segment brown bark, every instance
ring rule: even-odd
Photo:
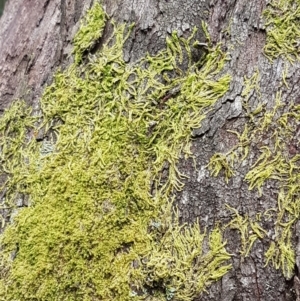
[[[6,5],[4,14],[1,19],[0,40],[1,82],[0,87],[1,109],[5,108],[13,99],[22,98],[36,106],[45,85],[50,83],[54,71],[59,67],[63,67],[68,61],[68,57],[71,52],[71,47],[70,42],[79,25],[78,21],[82,14],[84,7],[88,7],[92,1],[46,1],[8,1]]]
[[[135,27],[125,46],[124,57],[127,62],[134,62],[147,52],[154,53],[165,47],[165,37],[175,30],[181,35],[189,35],[193,26],[200,26],[202,19],[208,23],[213,44],[223,42],[224,51],[232,46],[231,59],[224,71],[230,73],[233,78],[230,90],[210,114],[208,121],[198,130],[194,131],[193,151],[196,159],[196,170],[191,159],[180,163],[181,170],[189,176],[182,192],[178,193],[176,200],[182,222],[191,222],[197,219],[210,230],[218,221],[224,224],[229,223],[231,213],[223,207],[225,203],[237,209],[241,215],[253,216],[277,205],[277,186],[270,183],[261,197],[255,190],[249,191],[248,186],[243,180],[247,169],[241,165],[236,175],[227,185],[222,177],[211,177],[206,168],[210,158],[216,152],[226,152],[237,143],[236,136],[226,131],[241,129],[246,121],[241,102],[242,83],[244,76],[250,76],[257,68],[261,75],[262,98],[268,107],[274,106],[274,92],[281,83],[283,60],[279,59],[273,64],[262,55],[267,34],[261,25],[261,14],[266,5],[266,0],[205,0],[201,1],[189,0],[103,0],[107,14],[120,22],[135,23]],[[15,98],[23,98],[37,109],[40,96],[46,85],[50,83],[54,72],[59,68],[63,68],[69,64],[72,48],[71,41],[79,25],[79,21],[85,9],[91,6],[92,0],[9,0],[5,8],[4,14],[0,21],[0,110],[5,109]],[[248,257],[242,258],[239,253],[240,247],[240,238],[237,231],[226,229],[225,235],[229,252],[234,255],[232,259],[233,269],[197,300],[214,300],[231,301],[250,300],[287,301],[296,300],[296,295],[293,289],[293,281],[284,279],[281,271],[265,264],[266,241],[257,240]],[[283,96],[283,101],[287,102],[299,95],[299,62],[289,68],[288,83],[290,88]],[[201,48],[193,53],[194,60],[198,60],[202,53]],[[251,165],[255,162],[256,154],[251,154],[247,164]],[[203,33],[200,29],[197,38],[201,41],[206,42]],[[294,242],[296,247],[298,237],[295,230]],[[230,23],[232,27],[229,35],[226,30]],[[265,229],[272,231],[271,226],[265,223]],[[101,44],[110,31],[108,27]],[[255,98],[250,100],[255,104]]]

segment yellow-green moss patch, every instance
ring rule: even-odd
[[[153,56],[148,55],[135,65],[129,65],[124,62],[122,55],[125,25],[114,25],[114,34],[96,55],[86,57],[84,64],[81,58],[84,50],[89,48],[101,35],[106,17],[100,6],[96,4],[88,13],[83,25],[75,38],[75,63],[62,73],[58,72],[55,76],[53,84],[46,89],[41,100],[42,115],[38,119],[48,136],[43,142],[37,142],[32,135],[25,135],[32,125],[29,109],[25,109],[24,122],[13,132],[2,131],[2,135],[10,139],[16,134],[17,146],[11,145],[8,153],[6,170],[2,170],[9,178],[6,187],[13,187],[14,194],[10,194],[5,200],[9,206],[16,201],[16,194],[29,197],[28,207],[21,209],[1,237],[1,269],[0,300],[87,300],[191,300],[209,285],[227,272],[230,266],[225,263],[230,258],[218,227],[210,233],[201,232],[198,225],[178,225],[177,214],[172,211],[172,194],[183,187],[181,174],[176,165],[180,157],[191,155],[190,148],[191,131],[200,125],[206,113],[229,88],[230,79],[228,75],[218,75],[223,68],[226,58],[219,45],[210,50],[201,67],[190,62],[188,70],[180,70],[179,64],[185,52],[190,59],[190,51],[193,35],[188,39],[179,38],[175,33],[167,39],[166,49]],[[8,119],[15,115],[13,105],[5,114],[1,121],[5,129]],[[209,250],[204,252],[201,246],[205,238],[209,240]]]
[[[73,51],[75,58],[75,62],[79,64],[82,59],[82,56],[84,52],[90,49],[94,44],[102,35],[105,25],[107,18],[107,16],[100,4],[96,2],[92,9],[88,10],[86,14],[81,23],[80,29],[79,29],[74,38],[74,51]]]
[[[290,61],[299,60],[300,27],[299,23],[300,13],[300,0],[272,0],[268,4],[263,16],[264,16],[267,33],[267,39],[264,51],[267,57],[272,60],[280,56],[282,56]]]

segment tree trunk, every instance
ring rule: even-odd
[[[196,222],[209,233],[217,226],[221,228],[232,268],[223,277],[206,288],[207,292],[200,292],[192,300],[206,300],[235,301],[241,300],[292,301],[300,298],[300,286],[298,276],[300,250],[298,213],[299,193],[298,162],[299,146],[299,117],[297,105],[299,101],[299,51],[300,31],[297,22],[287,35],[293,41],[289,43],[281,36],[277,40],[277,47],[270,45],[272,31],[275,27],[273,19],[289,15],[293,18],[292,11],[299,15],[299,1],[277,1],[255,0],[251,1],[239,0],[134,0],[103,0],[103,7],[109,17],[118,23],[135,24],[123,48],[124,61],[130,65],[134,65],[149,52],[151,56],[166,48],[166,40],[175,30],[180,38],[189,38],[195,26],[199,28],[193,40],[198,40],[198,46],[191,49],[191,61],[195,65],[220,43],[220,47],[227,59],[224,67],[215,79],[227,74],[231,75],[230,88],[211,108],[199,126],[192,129],[192,152],[194,156],[187,159],[179,158],[178,169],[188,177],[183,179],[184,187],[175,193],[174,208],[178,206],[180,223],[191,225]],[[93,4],[93,0],[21,0],[9,0],[6,4],[3,15],[0,20],[0,109],[2,114],[14,100],[22,98],[33,108],[33,114],[40,112],[40,99],[45,88],[50,85],[57,70],[64,70],[74,62],[72,41],[86,12]],[[113,25],[106,25],[102,37],[83,53],[83,60],[102,51],[113,31]],[[11,221],[13,208],[2,212],[7,221]],[[207,23],[210,38],[209,42],[201,25],[203,21]],[[188,70],[188,60],[185,56],[180,69]],[[266,255],[273,242],[275,250],[270,256]],[[7,179],[7,175],[1,175],[3,184]],[[176,99],[177,95],[171,93],[167,96]],[[174,295],[167,300],[180,300]],[[45,300],[36,296],[31,300]],[[2,200],[6,193],[3,187]]]

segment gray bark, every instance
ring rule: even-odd
[[[135,27],[125,46],[124,57],[127,62],[134,62],[148,51],[153,54],[165,47],[165,37],[175,30],[181,35],[186,36],[190,34],[193,27],[200,25],[202,20],[208,23],[213,44],[222,42],[224,49],[233,46],[231,53],[231,60],[224,71],[230,73],[233,78],[230,90],[210,114],[208,121],[198,130],[194,130],[193,150],[196,160],[196,170],[192,159],[180,162],[180,169],[189,176],[182,192],[178,193],[176,200],[179,209],[181,221],[190,223],[197,219],[210,230],[220,220],[224,225],[230,221],[231,213],[223,207],[225,203],[237,209],[241,215],[253,216],[277,205],[276,185],[271,182],[261,197],[256,190],[249,191],[248,186],[243,179],[247,171],[246,166],[240,166],[236,176],[229,180],[228,186],[222,177],[211,177],[206,168],[210,158],[216,152],[226,152],[237,143],[235,136],[226,130],[240,130],[246,121],[241,102],[242,83],[244,76],[250,76],[257,68],[261,73],[262,98],[268,107],[274,106],[274,92],[281,83],[283,60],[279,59],[273,64],[262,54],[267,34],[261,26],[261,14],[266,5],[267,0],[204,0],[200,1],[190,0],[104,0],[104,7],[109,15],[120,22],[135,23]],[[22,98],[36,108],[43,90],[51,81],[53,74],[59,67],[63,68],[69,64],[72,48],[71,41],[79,25],[79,20],[86,8],[91,6],[93,0],[9,0],[7,4],[3,16],[0,20],[0,109],[2,112],[15,98]],[[265,264],[264,254],[267,250],[266,241],[257,240],[248,257],[242,258],[239,253],[240,247],[240,238],[237,231],[226,229],[225,234],[229,253],[234,254],[232,258],[233,269],[218,282],[214,284],[201,296],[196,300],[248,301],[252,300],[269,301],[295,301],[299,285],[294,288],[293,280],[284,278],[281,271]],[[287,79],[291,90],[283,94],[283,101],[288,103],[289,99],[296,98],[300,89],[298,83],[300,76],[299,62],[290,67]],[[193,57],[196,62],[201,56],[203,50],[195,50]],[[111,30],[107,27],[103,38],[96,47],[100,47]],[[256,159],[256,154],[251,154],[247,164],[252,165]],[[205,42],[204,33],[200,30],[196,39]],[[230,35],[225,32],[230,22],[232,26]],[[298,237],[295,229],[294,242],[296,247]],[[265,229],[272,231],[271,225],[265,223]],[[257,100],[253,97],[253,106]],[[296,277],[295,283],[299,282]]]

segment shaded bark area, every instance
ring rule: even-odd
[[[120,22],[135,23],[135,27],[125,46],[124,57],[127,62],[134,62],[149,52],[153,54],[165,47],[165,38],[176,30],[179,36],[189,36],[194,26],[200,26],[202,20],[208,23],[213,44],[223,43],[224,51],[229,50],[231,59],[223,72],[233,75],[230,91],[220,100],[201,127],[193,132],[194,139],[192,149],[195,156],[196,170],[192,159],[181,162],[180,168],[189,178],[185,180],[185,187],[175,198],[179,209],[181,221],[190,223],[198,218],[202,227],[211,229],[218,223],[225,224],[229,222],[232,214],[224,207],[225,203],[237,209],[239,214],[252,216],[277,206],[276,184],[270,181],[262,196],[256,190],[250,191],[243,179],[248,169],[241,165],[235,177],[226,184],[222,177],[212,178],[206,167],[213,153],[229,151],[237,142],[236,136],[226,130],[240,130],[246,122],[242,104],[243,77],[251,75],[257,68],[261,75],[261,98],[269,109],[274,106],[274,91],[282,84],[283,60],[279,59],[272,64],[263,54],[266,36],[261,17],[262,12],[266,5],[266,0],[205,0],[201,1],[167,0],[120,0],[114,1],[104,0],[104,7],[109,15]],[[79,25],[79,20],[86,8],[91,6],[92,0],[33,0],[10,0],[0,21],[0,110],[3,111],[15,98],[23,98],[38,111],[38,101],[45,86],[50,83],[54,72],[59,68],[63,68],[69,64],[72,50],[71,41]],[[225,233],[228,249],[232,256],[233,269],[197,300],[241,301],[246,300],[274,300],[291,301],[296,299],[293,281],[285,279],[280,271],[275,269],[270,265],[265,266],[266,241],[257,240],[247,258],[240,257],[240,237],[237,231],[227,229]],[[299,63],[295,63],[289,70],[287,81],[290,88],[282,97],[285,104],[299,96],[299,83],[300,73]],[[192,54],[195,61],[200,60],[204,49],[194,49]],[[258,154],[254,153],[248,157],[247,166],[251,166],[257,158]],[[297,235],[294,242],[297,247],[297,266],[300,262],[300,249]],[[104,38],[95,46],[99,48],[109,35],[110,28],[106,28]],[[196,37],[200,42],[205,42],[203,31],[199,30]],[[249,101],[254,108],[258,105],[258,99],[253,96]],[[263,227],[272,232],[271,224],[266,222]]]

